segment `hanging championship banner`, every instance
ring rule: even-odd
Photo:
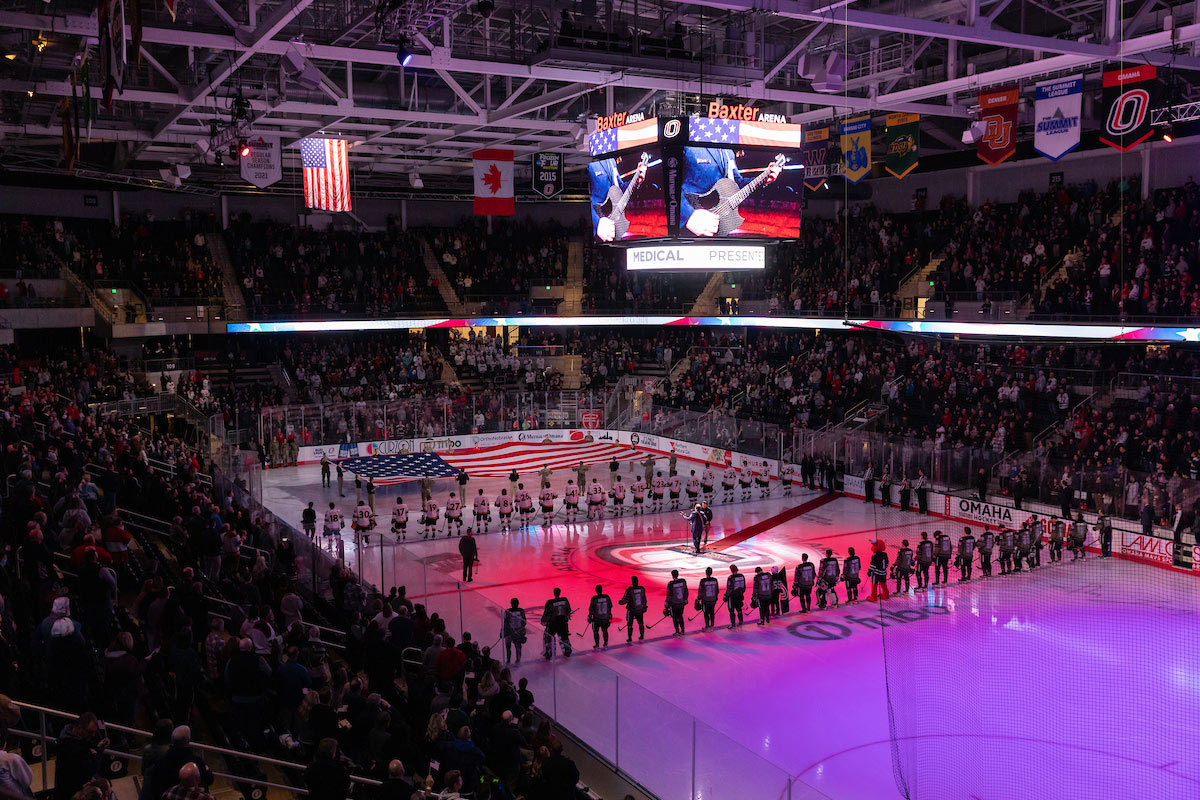
[[[551,198],[561,193],[564,189],[563,157],[561,153],[553,152],[539,152],[532,155],[532,187],[535,192],[546,198]]]
[[[986,128],[977,145],[977,156],[988,165],[996,166],[1009,158],[1015,153],[1019,91],[1016,85],[998,90],[980,93],[978,97],[981,121],[985,122]]]
[[[867,115],[846,120],[841,125],[841,145],[843,161],[842,175],[851,183],[857,184],[871,172],[871,117]]]
[[[264,188],[278,182],[282,176],[280,136],[259,135],[248,139],[250,153],[247,157],[239,158],[241,177],[249,183],[259,188]]]
[[[1150,112],[1157,99],[1157,71],[1154,65],[1138,65],[1104,72],[1102,97],[1105,117],[1101,128],[1100,141],[1122,151],[1128,151],[1147,139],[1152,133]]]
[[[1034,145],[1035,151],[1053,161],[1057,161],[1078,147],[1080,140],[1081,105],[1083,80],[1082,74],[1070,77],[1038,83],[1035,88],[1035,122]]]
[[[805,171],[804,185],[812,191],[818,191],[826,182],[831,173],[831,166],[828,162],[829,144],[829,127],[806,128],[803,133],[801,156]]]
[[[888,173],[899,179],[903,178],[918,166],[919,160],[919,115],[906,113],[891,113],[886,116],[886,153],[885,168]]]

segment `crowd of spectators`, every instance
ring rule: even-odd
[[[426,233],[435,256],[461,300],[471,302],[480,297],[493,304],[510,300],[520,307],[529,300],[530,288],[540,285],[561,285],[565,282],[570,232],[558,223],[510,222],[492,220],[490,233],[484,219],[465,219],[453,229],[431,229]]]
[[[10,488],[0,516],[0,610],[0,689],[5,695],[81,714],[62,729],[55,747],[55,799],[110,798],[106,749],[113,748],[142,754],[142,800],[209,800],[214,768],[192,742],[192,728],[204,731],[210,742],[276,756],[300,765],[291,777],[321,800],[353,796],[410,797],[419,788],[442,798],[473,791],[476,798],[523,796],[548,800],[572,796],[579,773],[548,724],[534,722],[531,693],[468,633],[453,637],[439,615],[407,599],[403,586],[369,598],[353,575],[336,563],[327,570],[331,599],[299,593],[296,553],[290,542],[213,481],[201,455],[170,434],[145,432],[117,417],[100,418],[86,408],[118,366],[92,352],[62,353],[63,362],[16,357],[1,349],[3,481]],[[31,798],[32,770],[9,753],[5,782]],[[0,698],[0,742],[22,714],[7,698]],[[155,732],[149,742],[104,728],[98,718]],[[129,510],[161,520],[161,538],[127,522]],[[404,669],[400,654],[411,647],[421,651],[422,668]],[[381,788],[351,787],[350,775],[380,780]],[[151,466],[169,462],[169,473]]]
[[[374,315],[419,311],[444,310],[435,281],[425,270],[420,236],[401,230],[391,217],[383,231],[375,232],[304,227],[269,221],[252,221],[246,213],[233,222],[227,236],[231,259],[241,278],[243,298],[253,316],[335,315],[339,314]]]
[[[1090,315],[1124,318],[1195,317],[1200,314],[1200,251],[1200,189],[1190,177],[1182,187],[1159,190],[1143,201],[1135,183],[1114,182],[1103,191],[1069,197],[1071,211],[1084,231],[1067,261],[1066,274],[1048,287],[1035,306],[1037,315],[1051,317]]]
[[[18,279],[25,278],[53,278],[59,275],[60,259],[66,260],[70,253],[62,221],[46,217],[22,217],[0,216],[0,272]]]

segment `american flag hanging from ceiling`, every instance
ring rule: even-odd
[[[336,139],[304,138],[300,144],[305,202],[307,207],[335,212],[351,212],[348,159],[348,143],[344,140]]]

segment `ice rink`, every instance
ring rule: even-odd
[[[733,545],[692,556],[685,520],[675,511],[565,524],[560,514],[548,529],[537,514],[530,529],[479,536],[480,563],[473,583],[462,583],[457,538],[420,539],[416,482],[379,488],[375,506],[384,530],[397,492],[414,508],[406,542],[375,536],[360,554],[346,533],[345,562],[377,586],[407,585],[409,597],[444,616],[453,634],[463,628],[484,646],[499,638],[499,611],[515,596],[528,611],[532,630],[516,677],[528,677],[540,707],[662,799],[831,797],[840,800],[902,797],[967,799],[1037,798],[1079,800],[1130,792],[1155,799],[1200,797],[1200,760],[1193,741],[1200,710],[1198,584],[1188,576],[1113,558],[1049,564],[1023,574],[958,583],[954,569],[948,586],[802,615],[793,597],[790,612],[763,629],[747,607],[745,627],[730,631],[725,608],[718,609],[718,629],[703,634],[697,617],[682,640],[671,636],[670,622],[657,623],[642,642],[626,646],[619,606],[607,649],[593,651],[591,633],[571,637],[577,649],[572,658],[541,658],[541,607],[557,586],[578,610],[570,630],[584,634],[587,601],[598,583],[617,601],[635,574],[648,589],[647,624],[662,622],[663,589],[673,567],[687,578],[693,595],[706,566],[724,583],[731,562],[749,575],[756,566],[787,566],[789,583],[802,553],[817,561],[828,547],[841,559],[853,545],[866,563],[876,530],[891,546],[937,527],[961,535],[962,524],[840,498],[822,504],[823,493],[798,489],[787,499],[776,484],[769,499],[715,506],[712,546],[754,524],[758,533]],[[298,525],[300,510],[311,499],[322,509],[333,499],[346,514],[354,507],[354,487],[348,475],[345,500],[320,485],[318,465],[266,472],[263,493],[267,507]],[[472,479],[467,491],[494,498],[507,479]],[[433,489],[441,504],[457,484],[442,478]],[[551,481],[559,495],[571,473],[557,471]],[[588,473],[607,485],[610,471],[601,464]],[[680,461],[682,475],[703,465]]]

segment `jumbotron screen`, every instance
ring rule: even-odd
[[[601,128],[588,139],[592,161],[589,168],[593,230],[598,241],[616,243],[650,239],[798,238],[800,230],[804,169],[800,155],[801,126],[767,120],[715,116],[683,118],[650,118]]]

